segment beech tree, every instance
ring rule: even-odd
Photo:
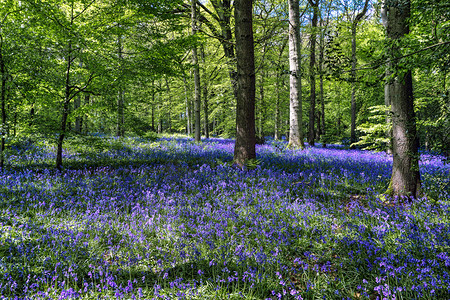
[[[394,196],[419,197],[421,192],[421,185],[419,167],[418,140],[416,130],[416,122],[415,118],[412,76],[411,70],[402,68],[400,61],[401,53],[400,45],[402,40],[409,32],[408,18],[410,17],[410,0],[389,0],[384,3],[387,16],[387,23],[386,32],[389,43],[390,50],[389,61],[392,62],[392,75],[391,84],[388,85],[389,90],[388,95],[391,106],[392,128],[392,144],[393,164],[390,184],[387,193]]]
[[[201,137],[201,120],[200,111],[201,101],[200,78],[199,62],[198,60],[197,47],[195,44],[192,48],[192,62],[194,66],[194,103],[195,135],[195,141],[200,143]],[[191,5],[191,15],[192,35],[195,36],[198,30],[197,27],[197,5],[196,7],[197,2],[196,0],[192,0]]]
[[[310,102],[309,115],[308,138],[308,143],[311,147],[315,145],[315,116],[316,94],[316,48],[317,32],[318,24],[319,6],[320,0],[308,0],[312,8],[311,28],[310,49],[309,80],[310,78]]]
[[[301,48],[300,27],[299,0],[289,0],[289,54],[290,76],[290,105],[289,109],[290,113],[289,122],[289,140],[288,147],[293,148],[298,148],[302,149],[305,147],[303,142],[302,107],[301,61]]]
[[[254,52],[253,36],[252,15],[252,0],[235,0],[235,26],[236,48],[237,72],[237,95],[236,118],[236,140],[234,150],[234,162],[241,167],[245,165],[247,161],[256,157],[255,144],[256,140],[255,135],[255,75]]]

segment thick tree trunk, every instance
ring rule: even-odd
[[[288,147],[293,148],[297,148],[304,149],[302,121],[302,99],[301,68],[301,46],[300,27],[299,4],[299,0],[289,0],[289,54],[290,76],[290,98],[289,123],[289,140]]]
[[[201,96],[200,77],[200,73],[198,60],[197,47],[195,44],[192,49],[192,59],[194,67],[194,104],[195,126],[195,137],[194,135],[195,142],[201,142],[201,119],[200,115],[201,103]],[[197,19],[196,6],[197,0],[191,0],[191,12],[192,34],[195,36],[197,32]]]
[[[412,80],[411,70],[400,70],[400,66],[395,66],[397,70],[395,71],[392,84],[390,85],[389,94],[392,112],[393,138],[392,142],[393,158],[393,164],[391,181],[387,193],[396,196],[415,197],[419,197],[421,192],[421,187],[419,167],[418,140],[416,129]],[[409,31],[408,19],[410,15],[410,0],[396,0],[397,3],[387,2],[387,37],[393,43],[392,50],[393,55],[390,59],[401,55],[399,46],[399,42]]]
[[[254,53],[252,19],[252,0],[235,0],[235,25],[237,69],[237,96],[236,119],[236,141],[234,151],[234,162],[241,167],[245,165],[248,160],[256,158],[255,143],[255,76]]]
[[[310,101],[309,118],[308,139],[308,143],[311,147],[315,145],[315,116],[316,94],[316,69],[316,40],[318,17],[318,6],[319,0],[314,1],[310,0],[310,2],[313,8],[313,16],[311,21],[312,29],[311,36],[310,43],[311,41],[310,50],[310,75],[309,73],[310,81]]]

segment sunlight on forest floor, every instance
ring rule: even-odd
[[[7,168],[0,178],[0,294],[9,299],[109,299],[373,299],[377,297],[391,299],[445,299],[450,293],[450,185],[450,167],[439,156],[423,155],[420,165],[424,191],[427,196],[408,205],[384,205],[381,193],[386,189],[391,171],[391,158],[383,153],[335,148],[308,148],[302,151],[286,150],[281,142],[270,141],[257,147],[257,161],[247,171],[232,167],[233,140],[209,139],[197,145],[192,139],[178,137],[152,141],[136,138],[105,138],[84,142],[68,140],[64,154],[65,169],[60,173],[53,169],[54,150],[47,141],[34,142],[8,150]]]

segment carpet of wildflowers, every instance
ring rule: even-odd
[[[135,138],[122,139],[104,138],[98,144],[68,143],[64,155],[66,169],[60,172],[52,168],[54,149],[44,141],[11,147],[7,156],[7,168],[0,176],[0,299],[450,299],[450,166],[436,156],[422,155],[420,166],[425,197],[407,205],[388,203],[382,194],[389,181],[392,158],[382,153],[319,147],[298,151],[286,150],[282,142],[271,142],[257,147],[258,160],[245,171],[232,166],[233,140],[211,139],[197,145],[189,138],[166,138],[151,142]]]

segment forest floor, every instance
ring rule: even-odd
[[[54,170],[55,150],[53,144],[44,139],[18,139],[9,143],[5,170],[0,175],[0,299],[450,299],[450,164],[445,164],[442,157],[422,154],[420,168],[425,196],[409,204],[396,204],[383,196],[390,177],[392,158],[383,153],[345,149],[338,146],[327,148],[315,147],[299,151],[285,149],[285,143],[272,141],[257,147],[257,160],[250,162],[245,171],[231,165],[234,140],[208,139],[196,145],[190,138],[170,137],[149,140],[138,138],[70,137],[65,144],[63,172]]]

